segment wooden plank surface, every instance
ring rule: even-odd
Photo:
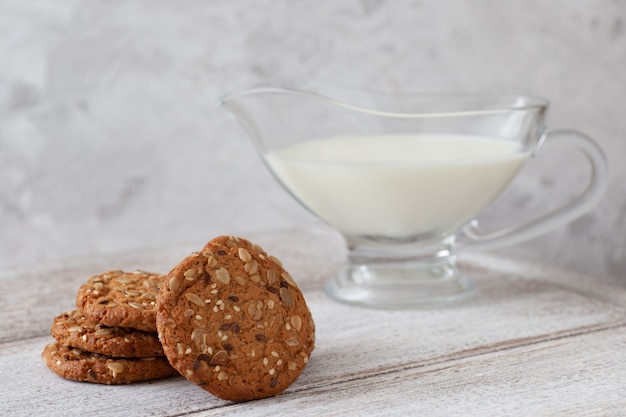
[[[626,389],[626,309],[621,301],[625,289],[612,288],[613,296],[596,287],[592,292],[583,278],[572,281],[568,274],[490,258],[486,256],[465,259],[465,266],[477,282],[477,295],[467,302],[443,309],[408,311],[381,311],[350,307],[333,302],[322,292],[321,283],[337,269],[342,257],[340,244],[332,236],[321,245],[307,233],[284,231],[255,238],[272,253],[277,254],[301,284],[317,325],[317,346],[304,373],[286,392],[275,398],[235,405],[215,398],[180,377],[148,383],[114,387],[72,382],[59,378],[44,366],[39,355],[50,340],[49,329],[53,316],[73,307],[76,288],[88,276],[112,268],[166,270],[191,249],[179,248],[84,260],[70,264],[32,268],[0,274],[0,370],[0,415],[47,415],[51,416],[118,415],[294,415],[296,409],[310,415],[385,414],[464,415],[573,415],[615,415],[626,406]]]
[[[615,353],[626,350],[626,328],[622,328],[588,333],[576,338],[569,337],[473,356],[404,369],[397,372],[387,372],[327,385],[268,401],[262,415],[256,409],[243,404],[234,405],[218,412],[206,412],[198,415],[226,415],[235,411],[242,416],[265,415],[293,415],[294,410],[313,410],[317,415],[332,416],[361,415],[435,416],[497,416],[508,415],[531,416],[623,416],[626,409],[626,360],[607,364],[607,358],[616,358]],[[581,350],[581,345],[590,348]]]

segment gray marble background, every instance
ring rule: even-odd
[[[214,0],[0,0],[0,268],[131,250],[182,244],[199,244],[216,234],[320,224],[287,196],[265,170],[242,130],[213,105],[215,98],[267,77],[282,76],[324,79],[394,91],[481,92],[520,92],[550,98],[549,126],[581,129],[596,138],[606,152],[612,171],[608,195],[594,211],[571,224],[535,240],[502,250],[505,254],[626,283],[626,120],[626,2],[618,0],[495,1],[373,0],[321,1],[266,0],[248,1]],[[497,204],[484,216],[487,224],[502,224],[551,207],[570,198],[583,186],[586,173],[579,156],[562,153],[535,160]]]

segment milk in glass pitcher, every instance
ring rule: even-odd
[[[545,99],[520,95],[456,94],[390,94],[295,82],[271,82],[223,97],[218,103],[244,127],[270,170],[287,191],[305,207],[341,233],[348,247],[348,257],[342,271],[326,284],[327,293],[338,301],[378,308],[404,308],[442,305],[462,299],[472,291],[472,281],[457,267],[455,254],[466,247],[499,247],[535,237],[570,221],[590,210],[602,197],[608,182],[607,165],[601,149],[587,136],[577,131],[548,131],[544,121],[548,103]],[[586,156],[591,168],[589,182],[576,200],[554,211],[523,223],[497,230],[483,231],[475,220],[476,216],[505,189],[523,165],[538,152],[546,140],[562,147],[574,147]]]

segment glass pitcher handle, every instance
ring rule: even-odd
[[[604,195],[609,182],[607,161],[601,148],[589,136],[574,130],[557,130],[546,132],[541,140],[559,147],[574,147],[584,154],[591,167],[590,179],[585,190],[577,196],[575,200],[560,207],[544,215],[521,224],[490,231],[481,230],[476,219],[462,229],[462,235],[467,238],[459,241],[459,247],[476,248],[485,249],[510,245],[536,237],[563,225],[577,218],[592,209]]]

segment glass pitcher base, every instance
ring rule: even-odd
[[[392,263],[390,264],[373,264],[347,265],[339,274],[326,283],[325,290],[330,297],[340,302],[365,307],[391,310],[396,309],[411,309],[443,307],[469,298],[473,292],[474,287],[472,281],[453,265],[438,266],[424,265],[412,263]]]

